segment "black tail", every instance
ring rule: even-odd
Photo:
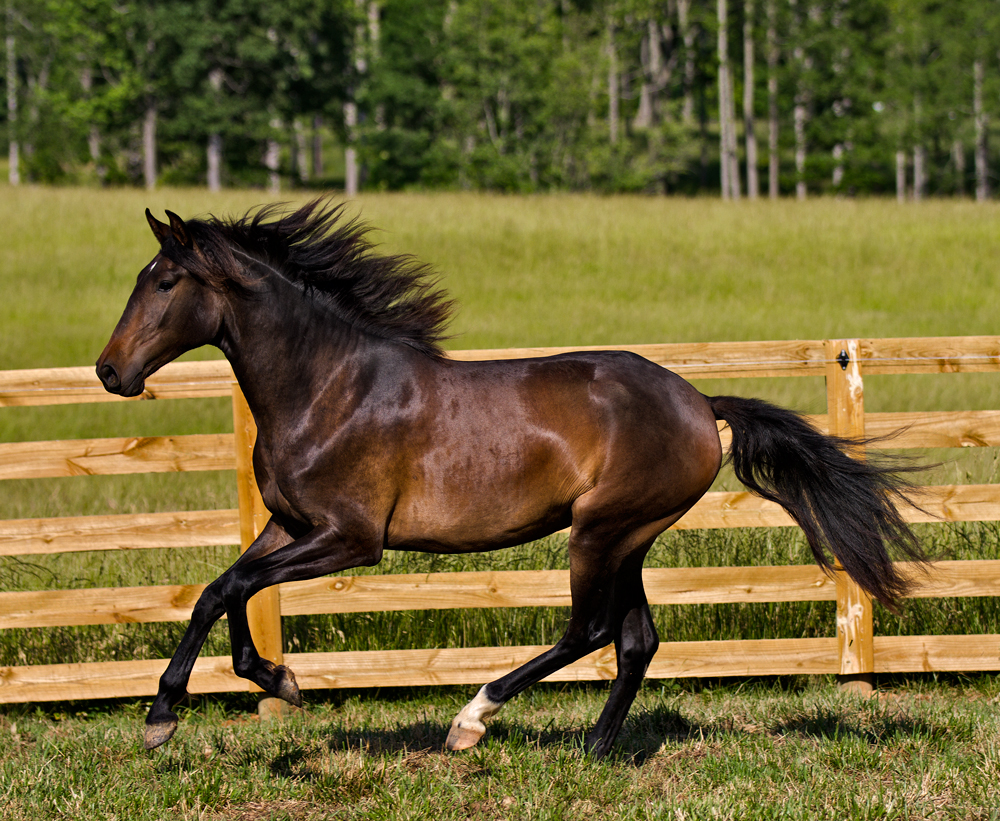
[[[891,547],[904,557],[921,562],[926,560],[915,537],[894,504],[898,501],[913,505],[907,495],[913,486],[898,474],[908,469],[869,459],[853,459],[848,452],[859,443],[820,433],[798,414],[756,399],[722,396],[708,399],[716,418],[726,421],[733,433],[729,459],[739,480],[753,492],[782,506],[802,528],[818,564],[827,571],[833,567],[828,548],[853,580],[879,602],[892,609],[911,584],[895,567],[887,549]]]

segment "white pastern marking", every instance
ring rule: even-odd
[[[484,685],[477,694],[459,713],[453,721],[453,726],[472,727],[484,729],[483,720],[492,717],[504,706],[489,699],[485,694],[486,686]]]

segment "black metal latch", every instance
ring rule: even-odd
[[[850,357],[846,351],[842,349],[836,358],[836,360],[841,366],[842,370],[846,370],[847,367],[850,361]]]

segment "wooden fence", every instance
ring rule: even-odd
[[[267,520],[252,474],[253,421],[226,361],[171,364],[149,379],[141,400],[232,396],[235,433],[221,434],[0,444],[0,479],[235,469],[239,509],[0,521],[0,555],[31,555],[81,551],[249,544]],[[873,636],[871,602],[840,573],[834,580],[813,566],[646,569],[643,577],[651,604],[802,601],[837,601],[836,622],[827,638],[662,643],[647,673],[653,678],[787,674],[834,674],[863,683],[877,672],[1000,670],[1000,635]],[[291,615],[418,609],[569,605],[568,574],[564,571],[538,572],[489,572],[327,577],[264,591],[252,601],[252,631],[263,656],[290,664],[302,688],[484,683],[544,650],[540,646],[282,654],[281,617]],[[1000,336],[914,339],[867,339],[623,346],[692,379],[773,376],[825,376],[829,413],[814,418],[822,429],[848,436],[878,436],[906,428],[890,445],[894,448],[956,448],[1000,445],[1000,411],[865,414],[863,375],[992,372],[1000,371]],[[75,625],[188,620],[202,585],[169,585],[130,588],[0,593],[0,629]],[[0,703],[151,695],[155,692],[164,659],[0,667]],[[0,372],[0,407],[123,401],[104,392],[90,367]],[[709,493],[676,527],[695,528],[785,526],[793,523],[779,507],[744,492]],[[909,521],[1000,521],[1000,484],[929,487],[922,503],[927,513],[907,511]],[[914,595],[919,597],[994,596],[1000,592],[1000,561],[939,562]],[[199,658],[190,682],[191,693],[247,690],[247,682],[234,676],[230,657]],[[612,647],[594,653],[552,676],[552,680],[613,679],[616,668]],[[454,359],[494,359],[551,354],[565,349],[454,351]]]

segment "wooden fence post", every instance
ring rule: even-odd
[[[837,602],[836,617],[840,674],[839,681],[842,688],[864,694],[872,693],[874,665],[873,612],[871,598],[842,571],[837,573]],[[826,340],[826,380],[829,427],[830,433],[841,437],[860,438],[865,437],[864,394],[858,340]],[[863,458],[865,452],[861,449],[855,455]]]
[[[254,420],[239,385],[233,385],[233,409],[241,548],[241,552],[246,550],[261,532],[269,519],[269,514],[263,503],[254,474],[252,455],[257,431]],[[260,592],[248,602],[247,613],[252,637],[260,655],[276,664],[283,664],[283,654],[279,590],[276,586]],[[258,712],[261,718],[280,718],[288,713],[288,705],[280,699],[265,696],[259,701]],[[249,683],[250,692],[263,692],[257,685]]]

